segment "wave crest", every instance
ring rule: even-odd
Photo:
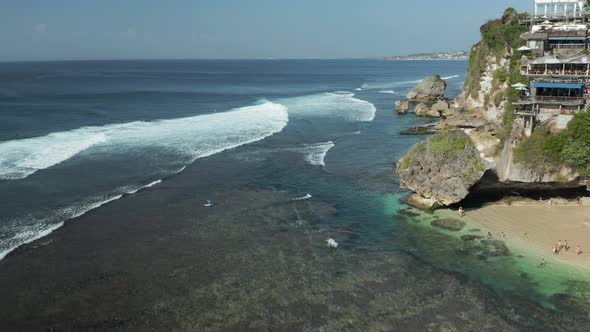
[[[287,105],[290,115],[297,117],[338,117],[343,118],[348,121],[357,122],[355,121],[368,122],[374,119],[376,112],[375,106],[370,102],[355,98],[353,93],[345,91],[336,91],[338,92],[317,94],[291,98],[281,100],[281,103]]]
[[[0,143],[0,179],[9,180],[22,179],[38,171],[59,164],[96,145],[100,145],[108,153],[127,153],[138,148],[161,148],[179,154],[185,164],[216,153],[260,140],[281,131],[288,124],[288,115],[286,106],[270,102],[265,102],[258,105],[239,108],[231,111],[184,118],[147,122],[141,121],[92,127],[84,127],[65,132],[52,133],[45,136],[4,142]]]
[[[306,145],[303,150],[305,154],[305,160],[310,164],[316,166],[325,166],[325,160],[324,162],[325,157],[330,149],[336,145],[331,141],[326,142],[314,144]]]

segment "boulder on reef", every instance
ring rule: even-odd
[[[467,224],[463,221],[457,219],[449,218],[447,219],[438,219],[431,221],[431,225],[436,227],[451,231],[459,231],[463,229],[463,228]]]
[[[424,103],[420,103],[415,107],[414,111],[416,115],[416,116],[425,117],[429,117],[438,118],[442,116],[439,112],[435,111],[430,107]]]
[[[398,161],[396,170],[400,180],[400,186],[411,190],[424,199],[421,204],[429,204],[431,208],[453,204],[461,201],[467,196],[471,187],[478,182],[486,170],[486,163],[480,156],[479,152],[470,137],[461,130],[439,132],[427,140],[417,144],[403,157]]]
[[[444,94],[447,86],[446,82],[438,75],[435,75],[430,77],[426,78],[416,85],[407,95],[408,100],[413,101],[436,101],[440,99],[444,98]]]
[[[399,100],[395,102],[395,111],[400,114],[405,114],[408,112],[409,106],[409,102],[404,100]]]
[[[446,100],[440,100],[431,106],[431,109],[433,113],[438,113],[440,117],[441,116],[449,116],[454,113],[452,111],[448,101]]]

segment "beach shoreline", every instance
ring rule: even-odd
[[[474,229],[480,229],[483,234],[491,233],[494,239],[503,240],[511,250],[518,254],[536,258],[539,262],[543,259],[549,264],[556,264],[575,269],[586,275],[590,274],[590,200],[586,197],[583,205],[578,205],[575,201],[561,200],[554,200],[536,201],[528,199],[523,199],[508,203],[503,202],[488,204],[482,207],[465,210],[465,214],[460,219],[467,223],[466,228]],[[447,218],[458,218],[458,211],[449,209],[445,209],[434,212],[439,216]],[[552,252],[552,247],[557,245],[558,241],[567,241],[570,250],[561,249],[557,255]],[[576,255],[577,244],[581,245],[582,254]]]

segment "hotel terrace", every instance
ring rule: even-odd
[[[521,74],[528,76],[528,86],[518,84],[514,87],[520,91],[517,101],[513,103],[516,107],[515,114],[524,119],[526,135],[531,135],[534,125],[555,119],[562,125],[566,125],[576,112],[585,109],[587,102],[587,85],[590,81],[590,62],[589,45],[590,33],[586,24],[582,24],[580,18],[586,17],[585,1],[545,0],[534,0],[534,13],[532,21],[540,24],[530,24],[530,30],[522,35],[527,44],[519,49],[526,55],[522,62]]]

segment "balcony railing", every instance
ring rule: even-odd
[[[573,97],[551,96],[520,96],[517,103],[537,103],[556,104],[579,105],[584,105],[584,97]]]
[[[555,76],[570,76],[574,77],[579,76],[589,76],[589,73],[585,70],[566,70],[564,71],[560,69],[549,69],[546,71],[543,69],[530,69],[527,73],[525,70],[525,74],[532,75]],[[561,84],[564,81],[560,81]],[[580,83],[578,82],[572,82],[575,83]]]
[[[555,83],[574,84],[584,84],[584,81],[580,79],[571,79],[551,78],[538,78],[531,81],[534,83]]]
[[[586,38],[588,33],[587,27],[583,29],[575,30],[567,30],[569,31],[561,30],[549,30],[548,33],[548,37],[551,38]]]
[[[516,111],[515,109],[515,114],[520,115],[537,115],[538,113],[537,111],[533,110],[529,110],[517,109]]]
[[[582,49],[586,48],[586,45],[582,43],[577,43],[573,44],[550,44],[549,47],[550,50],[554,50],[571,49]]]

